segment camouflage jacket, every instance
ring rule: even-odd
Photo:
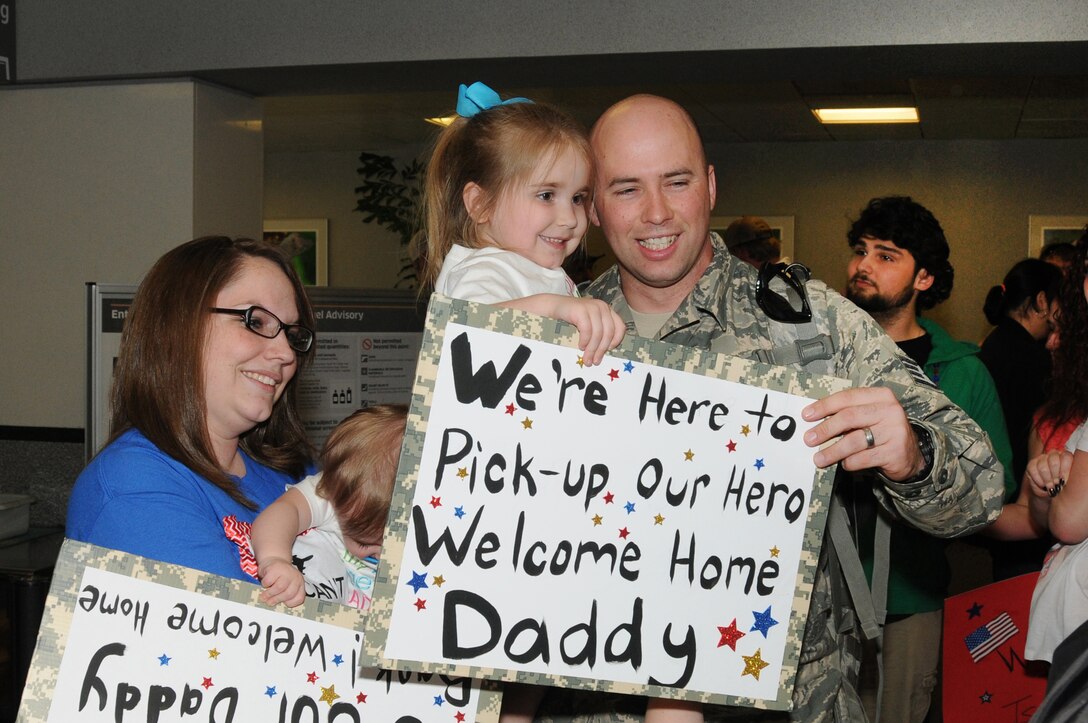
[[[879,502],[893,514],[922,531],[941,537],[953,537],[973,532],[999,516],[1004,490],[1002,469],[981,429],[922,375],[912,376],[897,347],[870,316],[817,280],[808,282],[807,291],[814,318],[824,315],[836,346],[830,373],[850,380],[856,387],[881,386],[892,388],[911,422],[929,430],[934,446],[933,465],[927,478],[908,483],[896,483],[874,474],[839,475],[835,485],[872,483]],[[843,583],[832,574],[825,535],[800,657],[790,719],[798,721],[865,721],[855,687],[860,657],[860,639]],[[758,350],[772,348],[770,321],[756,303],[757,271],[749,265],[732,257],[715,234],[713,260],[696,287],[657,334],[659,340],[704,348],[724,346],[719,338],[726,335],[724,347],[737,356],[752,358]],[[641,720],[629,701],[601,695],[597,701],[580,700],[570,717],[562,713],[541,716],[541,720],[618,721]],[[615,266],[589,286],[588,294],[609,302],[627,323],[628,333],[637,333],[621,288],[618,270]],[[729,717],[729,710],[706,710],[706,718]],[[756,711],[746,710],[741,717],[752,719]],[[603,709],[607,705],[620,706],[614,713]]]

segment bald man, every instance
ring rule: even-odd
[[[661,97],[638,95],[617,103],[599,118],[591,137],[597,165],[595,196],[589,218],[602,229],[619,263],[592,284],[588,293],[610,303],[626,323],[630,334],[752,358],[768,352],[789,359],[772,339],[773,324],[757,301],[758,270],[730,255],[721,239],[709,230],[710,213],[716,198],[716,178],[691,117],[679,105]],[[811,448],[838,439],[813,456],[818,467],[839,465],[836,494],[847,494],[852,484],[871,485],[885,512],[933,535],[948,537],[976,531],[999,515],[1003,493],[1002,471],[982,430],[920,374],[912,376],[894,344],[866,313],[815,280],[805,287],[813,320],[831,341],[827,358],[803,365],[794,355],[793,367],[849,378],[855,386],[808,405],[803,418],[815,424],[804,439]],[[843,583],[841,568],[830,566],[826,536],[816,576],[790,715],[795,721],[865,721],[856,691],[860,634],[849,628],[855,606]]]

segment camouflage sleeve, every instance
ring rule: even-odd
[[[916,528],[938,537],[953,537],[968,534],[992,522],[1000,513],[1004,494],[1003,473],[986,435],[960,408],[956,406],[908,359],[902,356],[897,346],[867,314],[834,292],[827,290],[827,305],[830,322],[838,338],[836,371],[859,387],[882,386],[890,388],[904,408],[908,420],[928,430],[933,444],[933,465],[927,478],[899,484],[879,475],[875,493],[881,504]]]

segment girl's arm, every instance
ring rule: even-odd
[[[982,532],[986,536],[1001,540],[1010,541],[1042,538],[1047,532],[1047,515],[1050,498],[1046,493],[1041,498],[1033,492],[1031,483],[1026,473],[1016,500],[1004,505],[998,519]],[[1043,443],[1036,426],[1033,425],[1028,438],[1028,459],[1033,459],[1043,454]]]
[[[580,297],[572,297],[555,294],[537,294],[530,296],[511,300],[498,305],[568,322],[576,326],[579,332],[579,349],[583,351],[583,362],[588,366],[599,364],[607,351],[618,345],[623,338],[626,328],[621,318],[605,302],[595,299]]]
[[[302,574],[292,563],[292,547],[296,536],[310,527],[311,517],[309,505],[300,491],[289,489],[259,515],[252,525],[251,542],[258,565],[260,583],[265,588],[260,598],[270,606],[282,602],[291,608],[300,604],[306,599]]]
[[[1049,503],[1048,521],[1051,532],[1058,541],[1068,544],[1076,544],[1088,539],[1088,451],[1078,449],[1072,454],[1063,451],[1058,459],[1048,458],[1046,467],[1050,477],[1047,481],[1051,486],[1047,489],[1057,489]]]

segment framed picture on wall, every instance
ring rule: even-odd
[[[287,219],[265,220],[263,227],[263,237],[266,242],[281,247],[292,262],[304,284],[311,286],[328,286],[328,222],[326,218],[318,219]]]
[[[765,220],[781,243],[781,254],[783,259],[795,260],[794,255],[794,216],[759,216]],[[733,221],[737,220],[741,216],[715,216],[710,219],[710,230],[717,232],[720,236]]]
[[[1088,221],[1088,215],[1029,215],[1028,257],[1038,258],[1041,251],[1046,245],[1061,242],[1075,242],[1082,234]]]

